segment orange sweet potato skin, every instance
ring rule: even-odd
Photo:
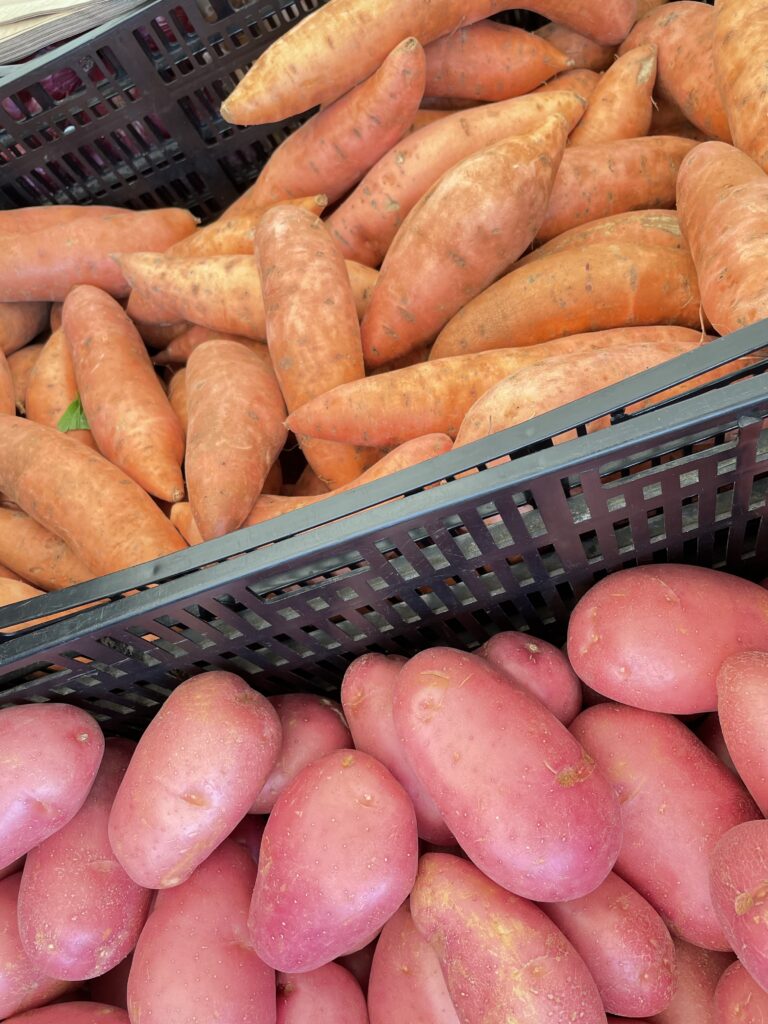
[[[594,71],[603,71],[610,67],[614,57],[615,47],[608,45],[602,45],[556,22],[550,22],[537,30],[537,34],[544,38],[564,54],[568,58],[572,60],[576,69],[588,69]]]
[[[768,173],[768,130],[766,123],[768,112],[766,97],[768,92],[768,22],[765,6],[760,0],[718,0],[715,9],[714,59],[716,78],[734,145],[754,159]],[[727,136],[719,135],[727,141],[731,141]]]
[[[649,44],[631,51],[618,59],[605,73],[592,95],[584,116],[571,135],[571,144],[579,145],[642,137],[648,134],[651,126],[653,110],[653,92],[656,76],[657,57],[655,44]]]
[[[45,302],[7,302],[0,302],[0,351],[8,355],[23,347],[40,332],[44,329],[48,321],[49,311],[49,305]]]
[[[62,416],[78,395],[72,359],[63,329],[59,327],[51,334],[31,372],[26,393],[26,418],[46,426],[56,428]],[[90,430],[75,430],[67,432],[67,436],[92,448],[96,447]]]

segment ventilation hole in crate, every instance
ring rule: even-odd
[[[488,565],[477,569],[477,575],[490,597],[496,597],[501,595],[505,592],[505,588],[501,583],[494,569]]]
[[[377,542],[376,546],[392,567],[404,580],[412,580],[418,577],[419,575],[412,565],[399,549],[394,547],[387,551],[385,543]]]
[[[623,555],[632,552],[635,548],[630,520],[622,519],[611,524],[619,554]],[[663,509],[659,508],[646,512],[648,520],[652,522],[650,531],[653,539],[659,540],[664,534],[664,516]]]
[[[287,634],[279,634],[274,637],[275,642],[280,644],[285,647],[294,654],[302,658],[306,658],[312,656],[314,652],[305,644],[301,642],[298,638]]]
[[[415,593],[422,601],[429,611],[434,614],[443,614],[447,612],[448,608],[429,586],[416,588]]]
[[[684,533],[690,532],[699,528],[699,516],[700,512],[699,495],[697,494],[682,499],[682,528]]]
[[[184,608],[184,611],[203,622],[209,627],[228,639],[232,640],[237,639],[243,636],[242,632],[230,624],[226,622],[204,607],[198,605],[194,605],[189,607]]]
[[[365,639],[366,634],[360,630],[360,627],[352,623],[342,615],[330,616],[328,622],[334,626],[351,639],[357,641]],[[338,648],[339,642],[333,639],[325,632],[313,626],[302,626],[302,630],[320,643],[327,649]]]
[[[97,642],[105,647],[142,664],[146,667],[155,667],[161,665],[161,661],[154,657],[148,652],[139,649],[130,644],[112,637],[98,637]]]
[[[105,663],[95,659],[88,657],[77,651],[66,651],[62,654],[68,658],[81,664],[90,666],[93,670],[110,676],[113,678],[121,678],[129,674],[115,665]]]
[[[477,598],[474,596],[464,580],[454,577],[447,577],[442,582],[449,587],[452,597],[463,606],[467,606],[477,603]]]
[[[743,544],[741,553],[742,559],[752,558],[756,555],[761,524],[761,518],[750,518],[745,524]]]
[[[682,559],[684,562],[693,563],[698,561],[699,549],[699,542],[697,538],[689,538],[684,541],[682,549]]]
[[[736,469],[736,459],[733,457],[717,461],[717,476],[732,475]]]
[[[734,483],[718,486],[716,493],[716,519],[721,520],[726,518],[730,519],[733,513]]]
[[[730,535],[730,526],[714,530],[713,545],[713,568],[721,568],[726,564],[727,548]]]
[[[422,617],[416,612],[399,596],[386,597],[386,601],[406,624],[411,624],[419,622]]]
[[[749,511],[766,506],[766,497],[768,494],[768,472],[759,473],[754,476],[750,496]]]
[[[270,647],[257,643],[246,644],[246,648],[273,667],[277,668],[281,668],[287,665],[288,661],[285,656],[274,650]]]
[[[237,654],[226,652],[222,652],[220,656],[227,663],[227,667],[230,671],[244,675],[262,674],[265,669],[249,659],[245,658],[242,654]]]
[[[288,607],[278,610],[278,614],[283,618],[288,621],[295,619],[300,617],[300,615],[295,609]]]
[[[538,548],[539,555],[546,571],[550,577],[566,573],[560,554],[553,544],[548,544]]]

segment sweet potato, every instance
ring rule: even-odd
[[[537,236],[540,241],[546,241],[580,224],[627,211],[654,208],[675,208],[677,174],[683,159],[696,145],[695,141],[672,136],[656,136],[574,146],[567,150],[561,162],[551,195],[547,212]]]
[[[174,373],[168,384],[167,392],[169,402],[181,425],[185,438],[187,431],[188,421],[187,398],[187,375],[186,366],[181,366]]]
[[[589,101],[600,80],[600,75],[593,71],[586,69],[574,69],[563,72],[551,79],[536,90],[536,94],[565,91],[574,93],[583,99],[585,103]]]
[[[187,543],[191,546],[196,544],[203,543],[203,538],[193,516],[191,508],[188,502],[177,502],[172,505],[169,517],[171,522]]]
[[[266,316],[266,333],[270,355],[288,411],[335,386],[365,376],[359,326],[353,295],[343,259],[324,224],[310,213],[288,206],[277,206],[267,212],[260,222],[256,240],[258,264]],[[372,463],[371,455],[353,447],[296,436],[308,462],[329,487],[341,486],[357,478]]]
[[[406,135],[409,135],[429,125],[450,115],[453,111],[441,109],[434,109],[421,107],[415,114]]]
[[[713,1014],[710,1018],[700,1017],[696,1019],[704,1024],[709,1024],[710,1020],[715,1024],[759,1024],[768,1019],[768,992],[753,979],[741,963],[733,963],[722,975],[714,991]]]
[[[742,785],[680,721],[674,717],[607,702],[584,710],[571,725],[570,730],[610,781],[621,806],[623,841],[614,870],[653,906],[673,933],[706,949],[728,950],[730,946],[716,915],[710,893],[709,872],[711,854],[719,839],[736,824],[756,818],[760,813]]]
[[[16,573],[4,564],[0,563],[0,577],[16,582],[23,582],[17,573]],[[0,874],[0,878],[5,876]]]
[[[25,234],[40,230],[47,230],[82,219],[102,218],[107,215],[116,215],[130,212],[118,207],[93,205],[60,204],[56,205],[32,206],[0,211],[0,234]]]
[[[284,484],[281,490],[277,491],[273,489],[267,490],[266,493],[277,494],[299,497],[322,495],[328,493],[328,488],[317,476],[308,464],[303,470],[297,481],[292,485]]]
[[[299,497],[287,497],[264,494],[257,500],[244,525],[249,526],[288,512],[364,485],[443,454],[451,448],[451,440],[446,434],[434,433],[409,440],[380,458],[367,470],[348,484],[323,494]]]
[[[724,143],[714,141],[701,144],[684,159],[678,181],[677,195],[680,224],[695,263],[704,311],[718,332],[724,335],[768,316],[768,292],[765,281],[765,262],[768,257],[768,215],[766,208],[768,177],[747,155]]]
[[[231,672],[213,671],[191,677],[174,690],[141,737],[113,803],[109,821],[109,836],[114,854],[133,880],[149,888],[164,889],[182,884],[234,828],[253,804],[276,760],[280,744],[280,724],[276,713],[267,700]]]
[[[27,854],[18,900],[19,933],[25,952],[37,969],[56,978],[79,981],[102,975],[122,961],[134,948],[149,911],[151,892],[136,885],[116,861],[108,840],[107,823],[112,803],[136,745],[129,740],[109,738],[106,743],[103,759],[86,801],[72,820]]]
[[[378,367],[427,344],[458,310],[506,271],[532,243],[544,218],[570,127],[563,116],[555,113],[529,134],[507,138],[475,153],[448,170],[411,211],[397,233],[385,257],[361,331],[364,358],[367,366]]]
[[[561,24],[551,22],[536,30],[536,34],[543,38],[565,55],[569,59],[573,61],[573,67],[577,69],[587,69],[598,72],[603,71],[610,67],[613,61],[615,52],[615,46],[607,45],[602,45],[587,37]]]
[[[48,321],[49,305],[45,302],[7,302],[0,302],[0,352],[9,355],[24,346],[41,332],[45,327]]]
[[[112,253],[130,251],[161,252],[191,232],[196,224],[195,218],[184,209],[164,209],[82,218],[41,231],[17,235],[4,239],[0,255],[0,301],[63,301],[73,286],[88,284],[99,287],[116,297],[128,295],[128,286],[119,266],[112,257]]]
[[[182,539],[155,503],[138,485],[102,456],[55,430],[18,417],[0,416],[0,491],[42,525],[66,541],[73,553],[97,576],[152,560],[186,547]]]
[[[507,678],[482,658],[437,646],[413,656],[401,669],[394,688],[394,723],[407,758],[464,852],[489,878],[520,896],[546,902],[576,899],[594,890],[611,871],[621,844],[620,809],[607,779],[568,731],[534,696],[510,685]],[[517,809],[513,816],[504,812],[510,805]]]
[[[716,15],[711,5],[690,0],[677,0],[654,8],[640,20],[619,48],[619,53],[624,54],[638,46],[653,43],[658,47],[657,91],[660,99],[672,101],[682,112],[685,118],[709,136],[730,142],[731,135],[716,76],[714,39]]]
[[[544,118],[554,113],[563,113],[571,128],[577,123],[585,108],[585,101],[574,93],[558,92],[553,94],[524,96],[459,112],[438,121],[404,139],[372,167],[348,198],[332,213],[327,222],[345,257],[372,266],[378,266],[404,219],[418,201],[445,172],[463,159],[511,135],[519,135],[535,129]]]
[[[350,972],[337,963],[331,962],[305,974],[277,974],[277,1024],[304,1024],[309,1020],[316,1024],[369,1024],[366,1002],[359,985]]]
[[[330,8],[320,10],[317,15],[301,21],[264,51],[223,104],[220,112],[226,120],[236,124],[256,124],[279,121],[319,104],[334,100],[370,74],[381,64],[387,54],[404,39],[413,36],[425,45],[462,27],[486,18],[509,6],[507,0],[444,0],[438,6],[425,0],[394,0],[388,5],[372,8],[368,0],[339,0]],[[553,20],[560,21],[602,43],[617,44],[628,34],[636,14],[635,0],[606,0],[598,7],[586,6],[579,0],[528,0],[528,7]]]
[[[539,1024],[546,1020],[578,1021],[582,1024],[604,1024],[605,1018],[598,990],[586,966],[569,942],[537,906],[497,886],[470,863],[453,855],[432,853],[422,856],[409,905],[417,930],[431,944],[437,956],[460,1021],[513,1021],[517,1024]]]
[[[169,342],[165,349],[153,356],[153,362],[157,365],[184,365],[193,351],[202,344],[214,340],[233,341],[241,343],[257,354],[263,354],[268,361],[268,353],[265,343],[241,336],[215,330],[211,328],[198,325],[188,326],[184,332]]]
[[[0,350],[0,413],[11,416],[15,415],[17,410],[16,405],[15,385],[11,369],[4,354]]]
[[[574,66],[572,61],[542,37],[524,30],[490,21],[480,21],[434,41],[426,49],[426,79],[425,94],[430,97],[465,98],[476,101],[498,101],[525,94],[560,72]]]
[[[223,255],[253,255],[255,231],[259,219],[273,203],[257,205],[251,194],[255,184],[223,213],[217,221],[198,229],[166,251],[165,256],[175,259]],[[301,191],[296,198],[285,198],[280,201],[300,206],[320,217],[328,205],[328,195],[322,194],[306,195]]]
[[[695,328],[700,326],[700,299],[694,264],[688,252],[647,246],[596,243],[553,253],[506,275],[465,306],[443,329],[432,348],[429,360],[472,352],[534,344],[577,333],[630,326],[671,325]]]
[[[185,320],[172,324],[155,324],[145,323],[137,324],[141,335],[147,347],[158,350],[163,350],[174,340],[191,328]]]
[[[84,1001],[59,1003],[43,1007],[6,1020],[5,1024],[130,1024],[127,1013],[124,1009],[98,1002]]]
[[[26,395],[26,416],[30,420],[48,427],[57,428],[62,416],[78,396],[72,357],[62,328],[54,331],[46,343],[30,374]],[[96,447],[91,431],[82,429],[67,432],[68,437],[81,443],[90,448]]]
[[[714,22],[714,68],[716,80],[734,145],[752,158],[764,171],[768,172],[768,132],[766,128],[766,96],[768,92],[768,82],[766,78],[766,64],[768,60],[768,36],[763,0],[719,0],[712,15]],[[725,135],[719,135],[727,141],[731,140]]]
[[[719,669],[716,682],[718,715],[713,717],[721,724],[721,738],[725,743],[727,755],[764,815],[768,810],[768,759],[766,755],[766,738],[764,725],[768,706],[768,655],[762,650],[744,650],[726,658]]]
[[[55,302],[50,305],[50,328],[51,332],[55,332],[61,327],[61,323],[63,303],[61,302]]]
[[[170,502],[181,500],[185,494],[181,466],[185,456],[183,432],[136,328],[117,302],[104,291],[84,284],[73,289],[64,302],[63,327],[72,359],[79,394],[93,437],[102,453],[149,493]]]
[[[203,538],[210,540],[237,529],[244,521],[262,490],[267,474],[285,444],[287,431],[284,425],[285,404],[272,369],[243,345],[230,341],[211,341],[197,348],[188,359],[186,375],[188,422],[185,467],[191,510]]]
[[[29,378],[36,362],[44,346],[42,343],[28,345],[12,354],[8,357],[7,363],[12,376],[15,408],[20,415],[24,415],[25,411],[26,392]]]
[[[409,797],[395,779],[377,760],[356,750],[338,750],[305,767],[278,799],[266,825],[249,918],[251,945],[266,963],[288,973],[304,973],[368,944],[407,897],[416,876],[418,845],[415,816]]]
[[[650,129],[653,109],[653,92],[656,75],[656,44],[648,44],[626,52],[606,71],[591,97],[585,114],[571,135],[571,144],[578,145],[601,143],[622,139],[631,139],[647,135]]]
[[[66,543],[18,509],[0,506],[0,559],[24,579],[38,588],[45,591],[61,589],[92,578],[93,574],[73,553]]]

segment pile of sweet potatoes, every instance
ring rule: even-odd
[[[7,603],[166,555],[374,480],[521,422],[679,355],[761,318],[768,301],[763,268],[768,236],[768,92],[763,52],[768,49],[763,0],[674,0],[663,5],[649,0],[530,0],[527,6],[552,21],[534,33],[488,20],[510,5],[502,0],[391,0],[331,0],[268,47],[222,105],[222,116],[236,124],[268,123],[321,107],[272,154],[253,185],[213,223],[201,228],[186,210],[125,211],[101,207],[49,207],[0,212],[0,602]]]

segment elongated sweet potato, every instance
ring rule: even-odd
[[[63,327],[72,358],[80,398],[96,443],[103,454],[151,494],[168,501],[177,501],[184,497],[184,481],[180,470],[184,455],[183,431],[158,378],[138,331],[118,303],[104,291],[86,285],[75,287],[64,301]]]
[[[450,115],[453,112],[449,110],[427,108],[422,106],[415,114],[411,124],[406,134],[409,135],[429,125]]]
[[[396,0],[372,8],[368,0],[340,0],[298,23],[261,55],[222,106],[222,117],[234,124],[255,124],[278,121],[341,96],[380,66],[386,55],[403,39],[413,36],[425,45],[461,27],[486,18],[509,6],[508,0],[443,0],[439,5],[426,0]],[[599,6],[587,5],[579,0],[528,0],[528,7],[602,43],[617,44],[628,34],[636,15],[636,0],[605,0]]]
[[[169,402],[181,425],[185,438],[186,436],[188,423],[186,366],[181,366],[173,375],[168,384],[167,392]]]
[[[574,66],[572,61],[542,37],[524,30],[490,21],[481,21],[436,40],[426,48],[427,68],[425,94],[430,97],[465,98],[476,101],[498,101],[525,94],[560,72]]]
[[[9,364],[4,354],[0,351],[0,413],[8,415],[15,415],[16,411],[16,400],[14,380]]]
[[[447,171],[413,209],[398,232],[385,257],[369,308],[360,327],[365,365],[378,367],[427,344],[459,309],[506,271],[531,244],[544,218],[570,127],[560,113],[548,117],[539,128],[523,136],[513,136],[478,152]],[[484,202],[476,202],[480,193]]]
[[[568,58],[573,61],[573,66],[578,69],[589,69],[593,71],[603,71],[610,67],[615,53],[615,46],[607,45],[602,45],[587,37],[561,24],[552,21],[537,30],[537,34],[546,40],[560,51]]]
[[[186,384],[189,419],[185,467],[191,510],[203,538],[210,540],[236,529],[243,523],[261,492],[268,473],[287,440],[287,430],[283,424],[286,414],[284,401],[272,369],[244,346],[232,341],[211,341],[195,349],[187,363]]]
[[[193,516],[190,504],[187,502],[177,502],[172,505],[169,517],[174,526],[189,545],[199,544],[203,542],[203,538]]]
[[[96,574],[103,574],[155,559],[185,547],[184,542],[156,504],[138,485],[102,456],[55,430],[18,417],[0,416],[0,490],[39,523],[66,541],[73,553]]]
[[[153,356],[153,362],[157,365],[184,365],[193,351],[201,345],[213,340],[238,342],[256,354],[261,355],[265,362],[269,362],[267,346],[264,342],[216,330],[200,325],[193,325],[169,343],[167,347]]]
[[[123,251],[161,252],[193,231],[196,219],[186,210],[169,208],[82,218],[46,230],[11,236],[5,239],[0,255],[0,301],[63,301],[70,289],[79,284],[94,284],[118,298],[128,294],[127,282],[111,254]]]
[[[26,391],[26,417],[45,426],[56,428],[65,412],[78,396],[77,387],[72,359],[63,329],[59,328],[49,338],[31,372]],[[67,436],[82,443],[91,448],[95,448],[95,442],[89,429],[67,430]]]
[[[765,7],[761,0],[718,0],[714,13],[714,67],[716,78],[734,145],[754,159],[768,173],[768,131],[766,124],[768,85],[768,29],[765,16]],[[730,141],[726,135],[718,135],[726,141]]]
[[[23,347],[43,330],[48,322],[49,306],[47,302],[0,302],[0,351],[8,355]]]
[[[586,102],[574,93],[564,91],[546,95],[534,94],[457,112],[426,127],[404,139],[372,167],[349,197],[332,213],[327,222],[345,257],[372,266],[378,266],[404,219],[418,201],[444,173],[460,161],[510,135],[523,134],[536,128],[549,114],[562,113],[572,129],[583,113]]]
[[[585,114],[571,135],[571,144],[578,145],[607,142],[620,139],[630,139],[647,135],[651,125],[653,109],[652,97],[656,76],[656,44],[648,44],[632,50],[620,57],[605,73],[591,97]]]
[[[252,193],[255,183],[214,222],[201,228],[166,250],[165,255],[173,259],[225,255],[252,255],[256,228],[259,219],[273,203],[258,204]],[[328,204],[328,196],[322,193],[309,195],[300,192],[297,198],[285,198],[280,201],[300,206],[318,216],[322,215]]]
[[[26,392],[29,378],[36,362],[44,346],[42,342],[34,344],[27,345],[13,353],[8,358],[7,363],[12,376],[14,400],[16,409],[22,416],[25,412]]]
[[[18,509],[0,506],[0,560],[28,582],[42,590],[60,589],[92,578],[93,574],[73,553],[65,542]]]
[[[551,195],[548,210],[537,236],[540,241],[547,241],[576,226],[596,219],[633,210],[656,208],[674,209],[677,174],[683,159],[696,145],[696,141],[673,136],[656,136],[636,139],[626,139],[569,148],[562,159]]]
[[[60,204],[56,205],[32,206],[0,211],[0,234],[24,234],[39,230],[45,230],[83,218],[96,218],[129,212],[119,207],[91,205]]]
[[[700,326],[700,299],[693,261],[687,251],[597,243],[544,256],[532,265],[513,270],[464,307],[443,329],[430,352],[430,359],[496,348],[530,345],[571,334],[618,327],[661,324],[694,327]]]
[[[690,248],[696,268],[704,311],[718,332],[723,335],[760,320],[768,315],[768,288],[765,275],[765,262],[768,257],[768,177],[750,157],[725,143],[711,141],[696,147],[683,162],[678,182],[678,212],[682,230]]]
[[[586,69],[577,68],[563,72],[551,79],[536,90],[535,94],[563,91],[569,91],[579,96],[586,102],[590,99],[600,80],[600,75],[593,71]]]

